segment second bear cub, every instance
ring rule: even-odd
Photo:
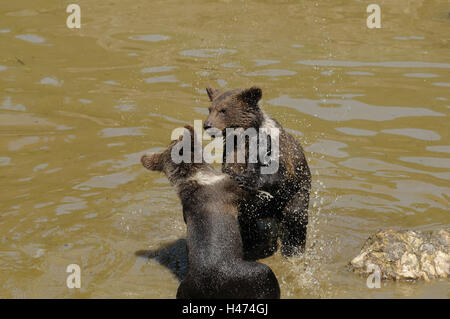
[[[204,124],[204,130],[214,128],[222,132],[223,136],[227,136],[227,130],[236,128],[261,130],[272,129],[279,132],[278,154],[273,154],[278,159],[278,171],[270,173],[264,173],[265,163],[259,159],[255,164],[247,160],[243,163],[235,162],[229,162],[224,158],[221,170],[237,181],[242,188],[248,191],[247,195],[241,202],[239,208],[239,220],[246,259],[258,259],[266,257],[274,253],[277,249],[277,236],[281,239],[282,246],[281,250],[283,255],[287,257],[301,253],[305,247],[308,219],[308,209],[311,186],[311,174],[302,148],[298,141],[290,134],[274,119],[269,116],[258,104],[262,96],[262,89],[255,87],[247,89],[236,89],[223,92],[216,89],[208,88],[207,92],[211,102],[208,117]],[[261,199],[261,192],[269,193],[272,197],[265,199]],[[228,153],[227,137],[223,147]],[[249,154],[249,143],[246,141],[245,150]],[[232,152],[236,152],[236,143],[234,148],[230,147]],[[258,147],[265,143],[258,142]]]
[[[141,161],[144,167],[150,170],[164,172],[172,185],[176,187],[178,195],[182,203],[184,219],[187,225],[188,264],[189,270],[187,275],[178,288],[177,298],[187,299],[196,298],[280,298],[280,290],[278,282],[271,268],[261,263],[243,260],[243,249],[238,220],[238,203],[245,192],[239,188],[236,182],[225,174],[217,172],[212,166],[206,163],[182,162],[177,164],[172,159],[172,149],[186,138],[191,138],[192,160],[194,155],[194,130],[191,126],[187,126],[184,135],[170,144],[166,150],[161,153],[147,154],[142,157]]]

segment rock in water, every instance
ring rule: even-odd
[[[403,231],[391,230],[380,231],[369,237],[363,246],[360,253],[349,264],[349,269],[356,273],[368,275],[372,273],[374,269],[373,265],[379,266],[380,272],[381,280],[411,280],[422,279],[429,280],[435,278],[447,278],[450,273],[450,257],[449,253],[450,239],[450,228],[432,231],[419,231],[405,230]]]

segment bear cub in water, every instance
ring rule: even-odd
[[[280,297],[280,290],[278,282],[272,270],[267,266],[261,263],[244,260],[242,242],[238,221],[238,202],[246,193],[238,187],[237,183],[225,174],[217,172],[211,165],[204,162],[200,163],[194,163],[194,152],[195,134],[192,126],[185,126],[186,130],[178,140],[172,141],[166,150],[161,153],[147,154],[141,157],[141,161],[144,167],[150,170],[164,172],[171,184],[176,188],[183,207],[183,216],[187,226],[188,272],[186,278],[182,280],[177,292],[177,298],[187,299],[196,298],[269,298],[274,299]],[[178,164],[172,160],[172,149],[179,143],[191,138],[191,163],[182,162]]]
[[[244,248],[245,258],[251,260],[263,258],[273,254],[278,248],[277,237],[281,239],[283,256],[288,257],[303,251],[306,239],[308,218],[308,209],[311,184],[311,174],[301,146],[294,137],[290,134],[274,119],[269,116],[258,104],[262,96],[262,89],[255,87],[247,89],[234,89],[223,92],[218,89],[206,88],[211,104],[208,117],[204,124],[204,130],[216,129],[221,132],[222,136],[227,136],[227,129],[240,128],[244,130],[254,129],[260,131],[269,129],[278,132],[278,154],[272,154],[278,161],[277,172],[266,173],[262,172],[266,164],[259,157],[255,164],[248,161],[249,146],[247,141],[245,147],[246,154],[245,163],[227,162],[225,158],[228,152],[236,152],[237,143],[228,151],[227,144],[230,138],[224,139],[224,155],[222,167],[222,172],[227,174],[237,181],[242,188],[248,191],[239,205],[239,220]],[[261,197],[261,193],[268,193],[272,196]],[[258,150],[262,144],[258,140]]]

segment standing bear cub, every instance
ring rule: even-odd
[[[166,150],[161,153],[147,154],[141,157],[141,161],[144,167],[150,170],[164,172],[172,185],[176,187],[183,209],[183,216],[187,226],[188,274],[182,281],[178,289],[177,298],[187,299],[198,298],[228,298],[253,299],[267,298],[274,299],[280,297],[280,290],[278,282],[272,270],[267,266],[261,263],[244,260],[242,242],[237,217],[238,213],[237,204],[241,199],[245,192],[238,187],[237,183],[225,174],[216,171],[211,165],[204,162],[195,163],[194,158],[195,147],[194,130],[192,126],[187,126],[184,135],[170,144]],[[190,162],[174,160],[174,156],[181,155],[180,152],[191,151]],[[190,141],[191,149],[179,148],[186,141]]]
[[[222,136],[226,137],[228,129],[276,129],[278,133],[278,170],[268,174],[261,171],[267,164],[258,159],[252,163],[248,161],[249,151],[248,139],[245,143],[245,163],[240,163],[235,161],[227,162],[226,155],[229,151],[236,152],[238,143],[233,142],[234,146],[226,147],[230,140],[224,137],[224,155],[222,165],[222,172],[227,174],[237,181],[242,188],[246,190],[247,194],[240,203],[239,210],[239,221],[244,248],[245,258],[251,260],[263,258],[272,255],[278,248],[277,238],[281,239],[283,257],[291,256],[303,251],[306,238],[308,218],[308,208],[311,185],[311,174],[301,146],[293,136],[286,132],[280,124],[265,113],[258,104],[262,96],[262,92],[260,88],[253,87],[248,89],[235,89],[223,92],[216,89],[206,88],[209,98],[212,103],[209,109],[209,115],[204,124],[204,129],[214,135],[214,129],[220,131]],[[262,193],[269,193],[271,196],[261,196]],[[257,148],[261,147],[259,139]],[[267,148],[271,152],[269,142]]]

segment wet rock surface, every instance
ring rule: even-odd
[[[381,280],[413,280],[420,279],[429,280],[437,278],[447,278],[450,273],[450,257],[449,253],[450,241],[450,228],[431,231],[395,230],[387,230],[379,231],[367,239],[360,252],[348,265],[349,269],[355,273],[367,275],[374,272],[374,265],[379,267]]]

